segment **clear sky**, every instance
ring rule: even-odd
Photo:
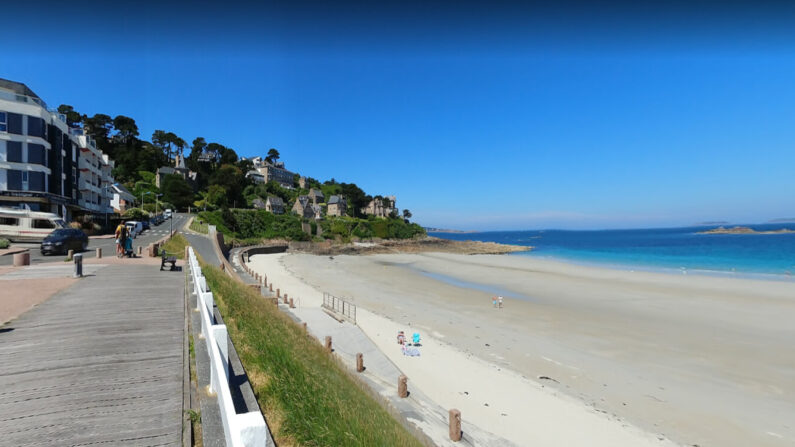
[[[241,3],[237,2],[143,3],[127,6],[78,2],[5,5],[0,37],[0,77],[24,82],[52,106],[71,103],[80,113],[132,116],[147,140],[155,129],[171,130],[189,142],[198,135],[233,148],[242,156],[264,155],[270,147],[278,148],[288,168],[307,176],[355,183],[370,194],[397,195],[399,208],[409,208],[421,225],[462,229],[615,228],[686,225],[709,220],[748,223],[795,215],[795,9],[782,3],[689,2],[650,7],[638,2],[556,3],[555,7],[504,2],[411,3],[331,2]]]

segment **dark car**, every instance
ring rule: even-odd
[[[143,230],[147,230],[150,229],[150,220],[146,219],[141,221]]]
[[[79,229],[64,228],[55,230],[44,239],[41,244],[41,251],[42,255],[62,253],[66,253],[68,250],[83,251],[88,247],[88,237],[83,231]]]

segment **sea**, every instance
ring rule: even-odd
[[[629,270],[642,270],[681,274],[701,274],[739,276],[778,280],[792,280],[795,273],[795,233],[773,234],[698,234],[716,225],[673,228],[576,231],[561,230],[498,231],[461,233],[439,232],[428,232],[431,236],[456,240],[471,240],[518,245],[533,246],[533,251],[516,253],[511,256],[528,256],[581,264]],[[795,223],[784,224],[740,224],[758,231],[767,231],[783,229],[795,229]],[[724,225],[728,228],[736,225]]]

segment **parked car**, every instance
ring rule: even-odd
[[[141,221],[142,226],[142,230],[146,230],[150,229],[150,220],[148,219],[146,220]]]
[[[40,249],[42,255],[65,253],[69,250],[84,251],[88,248],[88,237],[81,229],[61,228],[53,231],[42,241]]]
[[[128,234],[134,239],[135,238],[143,231],[143,227],[141,222],[137,221],[128,221],[126,224],[128,230]]]
[[[40,242],[54,230],[67,227],[66,223],[56,214],[12,208],[0,208],[0,237],[19,242]]]

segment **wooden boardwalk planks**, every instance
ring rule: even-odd
[[[133,445],[137,446],[178,445],[182,444],[184,277],[180,272],[159,272],[156,267],[115,265],[102,268],[9,324],[0,333],[0,446],[68,446]]]

